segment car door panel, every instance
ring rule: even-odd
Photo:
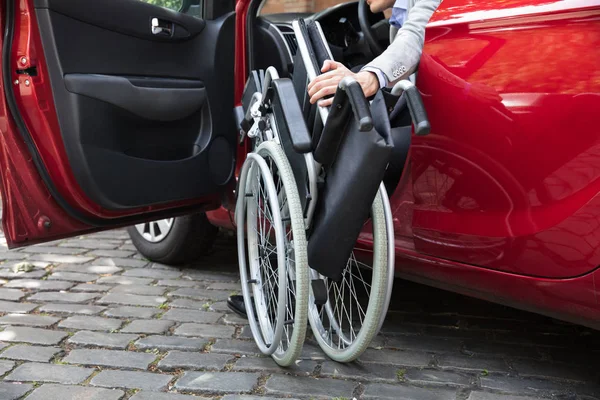
[[[535,8],[536,0],[524,0],[508,4],[500,11],[490,3],[491,10],[485,10],[481,4],[470,4],[460,8],[457,1],[443,2],[428,28],[428,38],[419,69],[419,87],[431,113],[432,135],[414,140],[411,152],[414,210],[412,218],[415,249],[422,254],[520,275],[550,278],[570,278],[589,273],[600,266],[600,225],[596,224],[600,182],[598,115],[594,111],[600,104],[600,80],[588,74],[595,69],[591,60],[598,59],[600,2],[547,1]],[[464,9],[472,6],[477,10],[471,13]]]
[[[3,75],[26,85],[15,85],[14,94],[5,92],[8,104],[12,94],[18,109],[11,112],[15,121],[22,119],[22,127],[9,134],[22,134],[41,179],[51,195],[50,201],[56,201],[65,213],[50,215],[55,231],[22,229],[19,238],[7,238],[13,246],[24,240],[33,243],[100,227],[121,226],[149,218],[152,211],[172,210],[155,215],[173,215],[188,210],[212,207],[232,180],[235,162],[236,134],[231,116],[233,104],[234,12],[213,20],[204,20],[134,0],[63,1],[53,0],[30,0],[26,2],[16,2],[14,34],[11,69],[16,62],[20,68]],[[12,210],[12,223],[25,225],[24,220],[43,213],[39,210]],[[152,21],[156,17],[173,32],[172,36],[152,33]],[[70,224],[58,224],[56,219],[64,217]],[[15,168],[15,175],[24,175],[23,169]],[[13,154],[12,164],[21,163]],[[58,225],[70,226],[60,232]],[[14,226],[7,231],[21,231]],[[8,180],[3,176],[6,191]]]

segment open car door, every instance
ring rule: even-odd
[[[166,3],[179,3],[176,11],[139,0],[7,0],[2,3],[2,80],[3,98],[0,109],[0,165],[4,231],[10,248],[57,239],[82,233],[129,225],[145,220],[218,207],[223,194],[234,180],[236,134],[233,120],[234,18],[233,1],[210,1],[171,0]],[[210,14],[227,3],[226,9],[204,19],[188,12],[208,9]]]

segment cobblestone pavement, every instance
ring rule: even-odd
[[[600,332],[402,281],[396,281],[392,308],[381,334],[357,364],[341,365],[328,360],[310,339],[305,345],[302,361],[290,369],[281,369],[269,358],[261,358],[243,319],[230,313],[224,300],[239,288],[233,239],[222,236],[214,253],[200,264],[181,269],[149,263],[136,252],[123,229],[14,251],[0,248],[0,314],[0,399],[184,400],[193,398],[232,399],[297,398],[302,399],[399,399],[528,400],[540,398],[579,399],[600,398],[598,361],[600,354]],[[13,266],[24,260],[36,266],[28,272],[14,273]]]

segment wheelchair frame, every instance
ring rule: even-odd
[[[262,91],[253,93],[244,120],[248,123],[253,122],[247,132],[247,136],[256,141],[255,148],[259,147],[262,142],[273,141],[283,149],[282,138],[279,134],[274,112],[262,114],[273,83],[280,79],[278,71],[273,67],[269,67],[266,71],[263,83]],[[382,200],[387,242],[387,286],[386,295],[383,301],[383,310],[378,321],[376,332],[379,332],[384,322],[391,298],[395,268],[395,250],[393,221],[391,207],[383,181],[379,186],[378,192]],[[323,170],[322,165],[316,161],[311,150],[303,154],[307,177],[307,203],[304,212],[304,230],[311,229],[319,196],[318,182]],[[412,96],[408,97],[408,106],[418,134],[424,130],[428,133],[428,123],[421,104],[418,108],[419,97],[415,100],[416,87],[408,79],[396,83],[391,92],[393,96],[398,96],[402,93],[412,92]],[[293,27],[298,43],[298,48],[307,76],[307,82],[311,81],[319,75],[320,71],[315,70],[314,56],[310,52],[298,20],[294,20]],[[338,91],[346,92],[349,99],[352,94],[349,89],[352,85],[357,86],[356,81],[350,77],[345,77],[338,86]],[[341,327],[333,325],[337,322],[332,313],[331,307],[328,300],[324,305],[332,328],[336,331],[341,339],[346,342],[348,340],[340,337]],[[317,106],[318,116],[325,127],[330,112],[327,107]],[[325,279],[316,271],[309,268],[310,280]],[[317,21],[315,25],[322,43],[327,43],[320,25]],[[272,354],[275,343],[271,343],[269,348],[260,348],[266,354]],[[332,55],[328,46],[323,46],[327,51],[327,56],[333,61]],[[253,157],[261,158],[252,154],[254,150],[247,157],[256,162]],[[355,103],[351,102],[354,111],[356,112]],[[281,282],[283,277],[279,276]]]

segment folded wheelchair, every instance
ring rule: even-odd
[[[309,322],[315,340],[330,358],[339,362],[351,362],[363,353],[381,328],[389,305],[394,275],[394,229],[387,191],[383,183],[393,147],[389,117],[390,104],[397,102],[403,92],[417,134],[428,134],[429,126],[419,93],[410,81],[399,82],[390,93],[379,92],[371,102],[367,101],[359,84],[349,76],[341,81],[330,108],[311,105],[306,92],[308,83],[318,76],[324,61],[333,58],[318,22],[299,20],[292,22],[298,45],[292,78],[281,78],[273,67],[251,73],[243,97],[243,116],[240,122],[241,141],[248,137],[253,144],[239,175],[235,219],[237,227],[238,253],[243,295],[253,337],[260,350],[283,366],[292,365],[300,355]]]

